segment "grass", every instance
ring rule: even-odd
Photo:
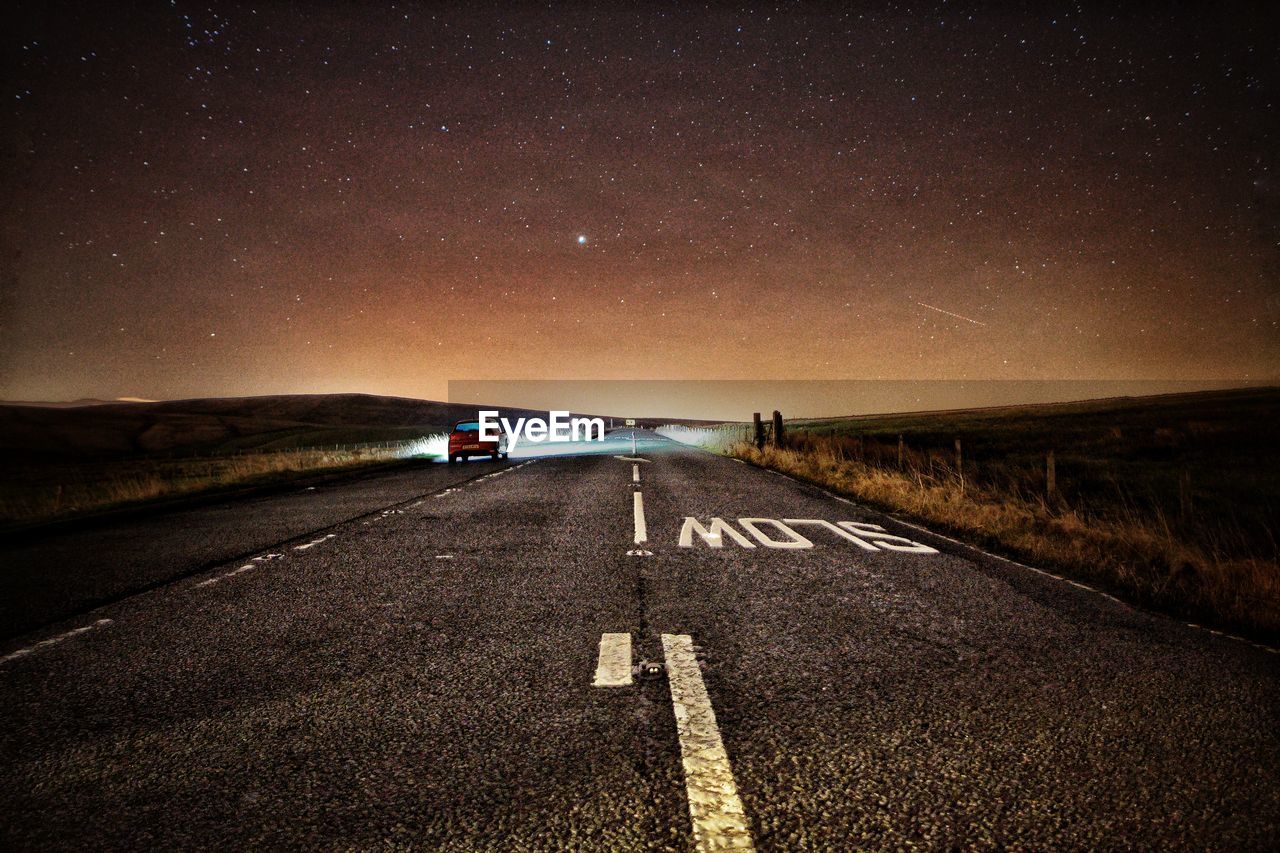
[[[741,426],[686,435],[684,439],[815,483],[859,501],[948,531],[959,538],[1109,589],[1138,604],[1273,641],[1280,640],[1280,563],[1275,535],[1280,497],[1280,455],[1273,450],[1274,423],[1280,415],[1280,391],[1268,389],[1046,406],[790,422],[785,449],[741,442]],[[1046,464],[1050,449],[1055,457],[1057,489],[1048,491]],[[961,440],[962,460],[956,467],[955,439]]]
[[[437,455],[439,435],[412,442],[353,448],[307,448],[202,457],[146,457],[51,464],[46,461],[28,465],[8,462],[0,488],[0,525],[15,526],[48,521],[161,500],[286,481],[300,476],[348,470],[411,457]]]

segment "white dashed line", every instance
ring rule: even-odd
[[[59,635],[42,640],[30,646],[14,651],[0,658],[0,663],[8,662],[32,654],[40,649],[55,645],[75,636],[112,624],[112,619],[104,618],[87,625],[76,628]]]
[[[633,478],[632,483],[640,483],[640,471],[639,464],[633,464]]]
[[[717,725],[714,713],[689,636],[662,634],[662,640],[667,672],[680,745],[694,838],[698,851],[754,850],[749,827]]]
[[[307,550],[330,539],[335,538],[336,534],[327,534],[327,535],[316,540],[294,547],[294,550],[299,551]]]
[[[631,667],[632,651],[631,635],[627,633],[603,633],[600,640],[597,666],[593,683],[593,687],[609,687],[628,686],[632,684],[632,671]]]
[[[638,491],[633,493],[634,523],[634,543],[639,544],[647,542],[647,534],[643,503],[642,493]]]

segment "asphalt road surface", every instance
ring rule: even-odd
[[[0,645],[1,846],[6,849],[157,848],[688,849],[754,845],[755,849],[1160,847],[1270,849],[1280,835],[1280,654],[1131,608],[1100,593],[986,556],[772,473],[640,434],[635,458],[626,432],[587,455],[435,466],[329,482],[323,488],[197,508],[1,546],[9,639]],[[666,661],[648,676],[619,665]]]

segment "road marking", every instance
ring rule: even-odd
[[[743,807],[737,793],[730,763],[722,742],[713,711],[696,658],[690,636],[663,634],[661,638],[680,744],[694,838],[699,851],[724,850],[754,850],[753,843]]]
[[[337,534],[329,534],[325,536],[305,544],[294,547],[294,550],[301,551],[309,549],[330,539],[334,538]]]
[[[633,464],[633,483],[640,483],[640,470],[638,462],[637,464]]]
[[[752,549],[757,546],[745,537],[719,517],[712,517],[709,529],[705,527],[694,517],[686,517],[678,541],[679,547],[686,548],[693,547],[693,534],[697,533],[710,547],[721,548],[724,543],[723,533],[727,535],[743,548]]]
[[[633,493],[634,521],[634,543],[639,544],[647,541],[646,523],[644,513],[642,493],[638,491]]]
[[[112,624],[113,620],[104,618],[87,625],[76,628],[59,635],[42,640],[30,646],[16,650],[0,658],[0,663],[6,662],[26,656],[36,651],[62,642],[72,637]]]
[[[738,518],[738,523],[761,544],[768,548],[788,550],[799,549],[810,549],[814,547],[812,542],[778,520],[758,517]],[[772,525],[778,532],[787,537],[787,540],[775,540],[758,527],[762,524]]]
[[[627,633],[603,633],[600,640],[597,666],[593,683],[593,687],[609,687],[628,686],[632,684],[632,671],[631,667],[632,651],[631,635]]]
[[[636,456],[627,456],[619,455],[614,457],[615,459],[637,463],[648,463],[650,460]]]
[[[801,519],[783,518],[783,522],[789,525],[815,525],[820,526],[855,544],[861,549],[872,552],[877,552],[881,550],[874,545],[860,538],[831,522],[819,519]]]
[[[814,525],[832,531],[844,541],[851,542],[866,551],[876,553],[891,551],[925,554],[938,554],[937,550],[926,545],[885,532],[881,526],[861,522],[841,521],[833,523],[820,519],[777,519],[758,517],[739,517],[736,522],[752,536],[756,542],[750,541],[722,518],[712,516],[709,527],[704,527],[696,517],[686,516],[678,540],[679,547],[692,548],[695,533],[712,548],[722,548],[726,536],[743,548],[752,549],[757,547],[756,543],[770,549],[801,550],[815,548],[814,542],[793,529],[791,525]],[[777,538],[764,530],[766,525],[784,538]]]

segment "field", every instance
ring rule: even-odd
[[[1280,526],[1280,456],[1276,447],[1280,389],[1253,389],[1049,405],[786,422],[784,446],[759,449],[741,441],[742,427],[727,427],[721,449],[760,465],[785,471],[992,549],[1102,585],[1144,605],[1273,639],[1280,637],[1280,569],[1276,536]]]
[[[427,401],[359,395],[299,395],[291,396],[189,400],[157,403],[112,403],[63,407],[0,404],[0,439],[7,452],[0,461],[0,528],[9,528],[171,498],[281,482],[304,475],[386,463],[411,456],[430,455],[435,448],[430,442],[459,419],[474,414],[474,408]]]

